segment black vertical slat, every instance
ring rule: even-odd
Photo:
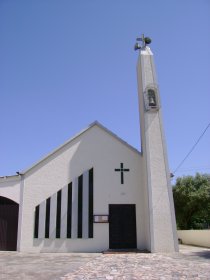
[[[45,225],[45,238],[49,238],[49,234],[50,220],[50,206],[51,200],[49,197],[46,201],[46,210]]]
[[[56,223],[56,238],[60,238],[60,234],[61,220],[61,191],[60,189],[57,193],[57,208]]]
[[[83,207],[82,203],[83,189],[83,175],[81,175],[80,177],[79,175],[78,184],[78,238],[82,238],[82,211]]]
[[[38,238],[39,224],[39,206],[40,205],[36,206],[35,211],[35,217],[34,232],[34,238]]]
[[[89,238],[93,238],[93,168],[89,170]]]
[[[69,183],[68,186],[68,194],[67,209],[67,238],[71,238],[71,232],[72,216],[72,183]]]

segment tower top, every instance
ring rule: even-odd
[[[137,38],[136,39],[137,42],[136,43],[134,47],[134,50],[138,50],[143,49],[147,46],[146,45],[150,44],[152,41],[149,37],[145,37],[143,33],[142,36]],[[140,40],[141,44],[138,43]]]

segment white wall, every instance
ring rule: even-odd
[[[137,244],[138,248],[143,249],[147,248],[145,228],[145,210],[147,201],[144,200],[144,185],[140,154],[121,142],[98,126],[94,126],[79,136],[45,160],[36,166],[25,175],[23,191],[23,203],[20,209],[20,215],[22,220],[22,224],[18,239],[18,248],[20,251],[65,252],[71,251],[78,252],[82,251],[84,252],[101,251],[109,248],[109,224],[94,224],[94,239],[56,239],[52,240],[40,239],[33,239],[34,223],[34,212],[35,206],[65,186],[76,177],[93,167],[94,169],[94,215],[108,214],[108,204],[136,204],[137,228]],[[120,172],[115,172],[114,169],[119,168],[122,161],[125,168],[130,168],[130,172],[125,172],[125,182],[121,185],[120,176]]]
[[[205,247],[209,247],[210,249],[210,229],[208,230],[178,230],[178,238],[180,238],[181,239],[183,244],[193,245]]]
[[[0,196],[2,196],[12,200],[18,203],[19,205],[20,201],[20,176],[10,176],[12,177],[8,177],[2,178],[0,180]]]

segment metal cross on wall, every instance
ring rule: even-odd
[[[130,169],[124,168],[123,167],[123,163],[120,163],[120,168],[119,169],[115,169],[115,171],[117,171],[121,172],[121,184],[124,184],[124,172],[126,172],[130,171]]]

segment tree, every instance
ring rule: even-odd
[[[186,176],[177,178],[175,185],[173,188],[173,193],[175,209],[177,225],[178,229],[193,229],[210,228],[210,175],[206,174],[200,174],[198,173],[194,176]]]

